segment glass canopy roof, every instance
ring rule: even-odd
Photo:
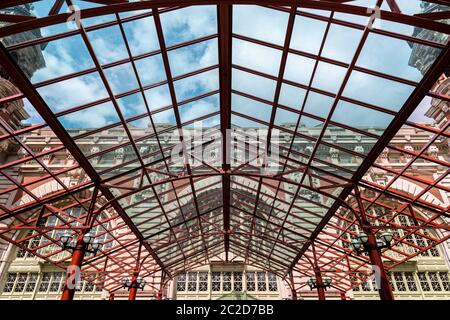
[[[0,4],[1,74],[16,87],[0,97],[1,107],[20,104],[25,114],[18,128],[2,120],[0,142],[12,141],[18,146],[20,157],[9,159],[0,166],[3,178],[10,182],[0,193],[16,200],[0,206],[0,237],[19,246],[43,235],[48,241],[28,250],[39,257],[63,267],[70,257],[59,246],[57,230],[69,230],[73,233],[94,227],[104,239],[101,253],[85,261],[84,277],[111,291],[120,289],[120,279],[138,266],[148,274],[175,276],[225,252],[224,259],[236,256],[244,258],[247,263],[267,269],[283,277],[292,272],[296,278],[313,274],[312,260],[316,259],[323,273],[333,275],[336,289],[345,291],[359,284],[368,265],[367,257],[355,255],[348,243],[357,234],[361,210],[365,210],[378,233],[403,227],[392,222],[397,215],[413,218],[417,228],[408,228],[409,234],[429,239],[429,246],[417,247],[405,236],[394,236],[394,244],[405,244],[413,250],[390,249],[383,252],[391,268],[448,239],[449,204],[433,201],[435,192],[450,192],[441,182],[449,176],[449,160],[432,158],[428,152],[437,141],[450,138],[449,122],[434,127],[424,125],[422,103],[449,103],[448,93],[437,92],[434,85],[450,62],[447,1],[261,1],[240,1],[230,6],[231,1],[48,1],[4,1]],[[391,139],[401,127],[426,129],[434,137],[420,150],[404,150]],[[442,166],[447,172],[431,181],[414,175],[413,167],[429,162]],[[386,148],[401,153],[409,160],[394,169],[383,165],[382,158]],[[41,175],[21,180],[15,174],[23,164],[32,165]],[[420,10],[427,5],[440,4],[445,15],[437,18]],[[401,186],[400,179],[414,181],[425,187],[409,194]],[[33,147],[33,135],[50,137],[44,149]],[[52,164],[51,159],[62,155],[69,160],[62,170]],[[52,227],[38,225],[51,217],[56,219]],[[345,142],[344,136],[360,142],[359,148]],[[17,238],[15,230],[30,230],[29,234]],[[419,53],[427,52],[426,59],[413,59]],[[432,234],[417,226],[439,230]],[[384,175],[384,183],[374,177]],[[45,183],[51,190],[41,191]]]

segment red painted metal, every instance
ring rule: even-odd
[[[361,227],[368,237],[368,241],[365,246],[368,250],[369,257],[372,265],[376,267],[375,270],[375,277],[379,278],[379,282],[380,288],[378,288],[379,295],[381,300],[394,300],[394,297],[392,291],[381,256],[380,251],[377,245],[377,240],[372,228],[370,228],[370,224],[367,218],[366,212],[360,196],[360,192],[357,186],[355,192],[361,217],[362,223]]]
[[[76,268],[70,269],[72,273],[81,271],[81,269],[85,253],[85,244],[83,240],[83,234],[80,234],[77,239],[77,242],[72,254],[72,259],[69,267],[74,267]],[[66,274],[66,281],[63,292],[61,296],[61,300],[73,300],[75,292],[76,286],[75,280],[79,278],[72,274]]]

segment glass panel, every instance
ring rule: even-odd
[[[140,115],[147,112],[145,105],[144,100],[141,93],[138,93],[124,97],[116,100],[122,113],[125,119],[127,119],[134,116]],[[111,107],[113,107],[112,104]]]
[[[318,54],[323,38],[327,24],[322,21],[305,17],[296,16],[290,44],[291,48],[302,51],[314,54]]]
[[[245,72],[239,70],[233,69],[232,74],[232,88],[239,91],[253,95],[257,97],[262,98],[269,101],[273,100],[275,92],[276,82],[272,80]]]
[[[337,106],[332,116],[332,120],[356,128],[366,129],[371,128],[385,128],[389,125],[393,118],[393,116],[374,110],[370,109],[343,101],[339,101]]]
[[[19,66],[27,76],[31,76],[32,83],[37,83],[91,68],[95,65],[94,64],[81,37],[78,35],[74,36],[12,51],[10,53]],[[33,57],[30,52],[36,52]]]
[[[172,103],[170,95],[169,88],[167,85],[163,85],[150,89],[149,89],[144,92],[147,100],[147,102],[149,105],[150,110],[154,110],[158,109],[162,107],[170,106]]]
[[[214,96],[195,101],[187,104],[179,106],[179,110],[182,123],[186,122],[195,118],[197,118],[214,112],[219,111],[219,95],[214,95]]]
[[[349,63],[352,59],[355,53],[360,39],[362,35],[362,31],[357,29],[347,27],[335,24],[331,24],[322,54],[325,57],[340,61]]]
[[[308,85],[310,80],[313,69],[315,64],[314,60],[301,56],[293,54],[288,54],[284,76],[285,79],[290,80],[296,82],[300,84]]]
[[[110,26],[112,27],[103,28],[88,32],[89,41],[93,48],[96,56],[99,61],[102,65],[123,59],[128,58],[128,55],[124,41],[118,26]]]
[[[172,108],[161,112],[155,113],[157,114],[152,114],[153,121],[155,122],[155,126],[157,124],[176,124],[175,118],[175,114],[173,109]],[[162,127],[159,129],[163,129]]]
[[[124,64],[111,68],[105,69],[104,72],[110,86],[114,94],[117,95],[117,94],[133,90],[138,88],[138,83],[133,69],[131,63],[126,63],[128,64]]]
[[[131,52],[133,56],[157,50],[159,50],[159,44],[155,27],[153,17],[148,17],[124,23],[123,26],[128,43],[130,47]]]
[[[264,121],[269,122],[272,110],[272,108],[270,105],[266,104],[250,99],[238,95],[232,94],[232,110]]]
[[[53,112],[57,112],[65,110],[69,108],[77,106],[108,97],[107,92],[97,72],[87,75],[63,81],[43,87],[39,88],[38,91]]]
[[[286,125],[290,124],[294,126],[296,125],[299,115],[299,114],[294,113],[278,107],[276,110],[276,114],[274,122],[277,125]]]
[[[173,77],[206,67],[214,65],[218,63],[218,57],[217,38],[203,42],[194,44],[174,50],[168,52],[169,61]]]
[[[137,72],[143,86],[156,83],[162,81],[166,80],[166,76],[162,58],[160,54],[151,56],[144,59],[140,59],[135,61]]]
[[[411,57],[412,53],[411,43],[406,41],[376,34],[370,33],[365,43],[357,62],[357,65],[362,67],[392,75],[411,80],[418,81],[422,80],[422,75],[420,72],[412,63]],[[430,47],[416,44],[416,50],[419,50],[424,53],[433,48]],[[427,56],[426,62],[428,68],[437,56],[433,56],[430,60]]]
[[[312,85],[314,87],[326,91],[333,93],[337,93],[341,86],[347,70],[346,68],[341,67],[327,63],[319,62],[316,71],[314,75],[314,79]]]
[[[219,89],[219,79],[218,68],[213,70],[209,71],[175,81],[174,86],[176,94],[176,97],[179,102],[194,97],[198,96],[211,91]]]
[[[304,110],[305,112],[325,118],[327,117],[332,106],[334,99],[333,97],[326,96],[318,93],[312,92],[310,92],[306,101],[305,107]]]
[[[303,103],[306,94],[306,90],[290,85],[283,83],[281,89],[279,99],[279,103],[286,106],[293,108],[300,109]]]

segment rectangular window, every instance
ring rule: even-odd
[[[253,272],[246,272],[246,283],[247,291],[254,291],[256,290],[255,281],[255,273]]]
[[[185,291],[186,289],[186,273],[180,273],[177,277],[177,291]]]
[[[221,273],[219,272],[212,272],[212,291],[216,292],[221,291]]]
[[[370,282],[368,281],[366,281],[361,284],[362,290],[363,291],[367,292],[372,290],[371,289]]]
[[[95,292],[99,292],[103,291],[103,287],[105,283],[106,278],[103,276],[101,277],[96,280],[96,284],[94,285],[95,287]]]

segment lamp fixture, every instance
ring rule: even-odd
[[[124,277],[123,279],[122,277],[121,283],[123,288],[128,288],[128,290],[133,287],[135,286],[137,288],[142,290],[143,291],[146,284],[146,280],[142,277],[138,277],[133,281],[126,277]]]

